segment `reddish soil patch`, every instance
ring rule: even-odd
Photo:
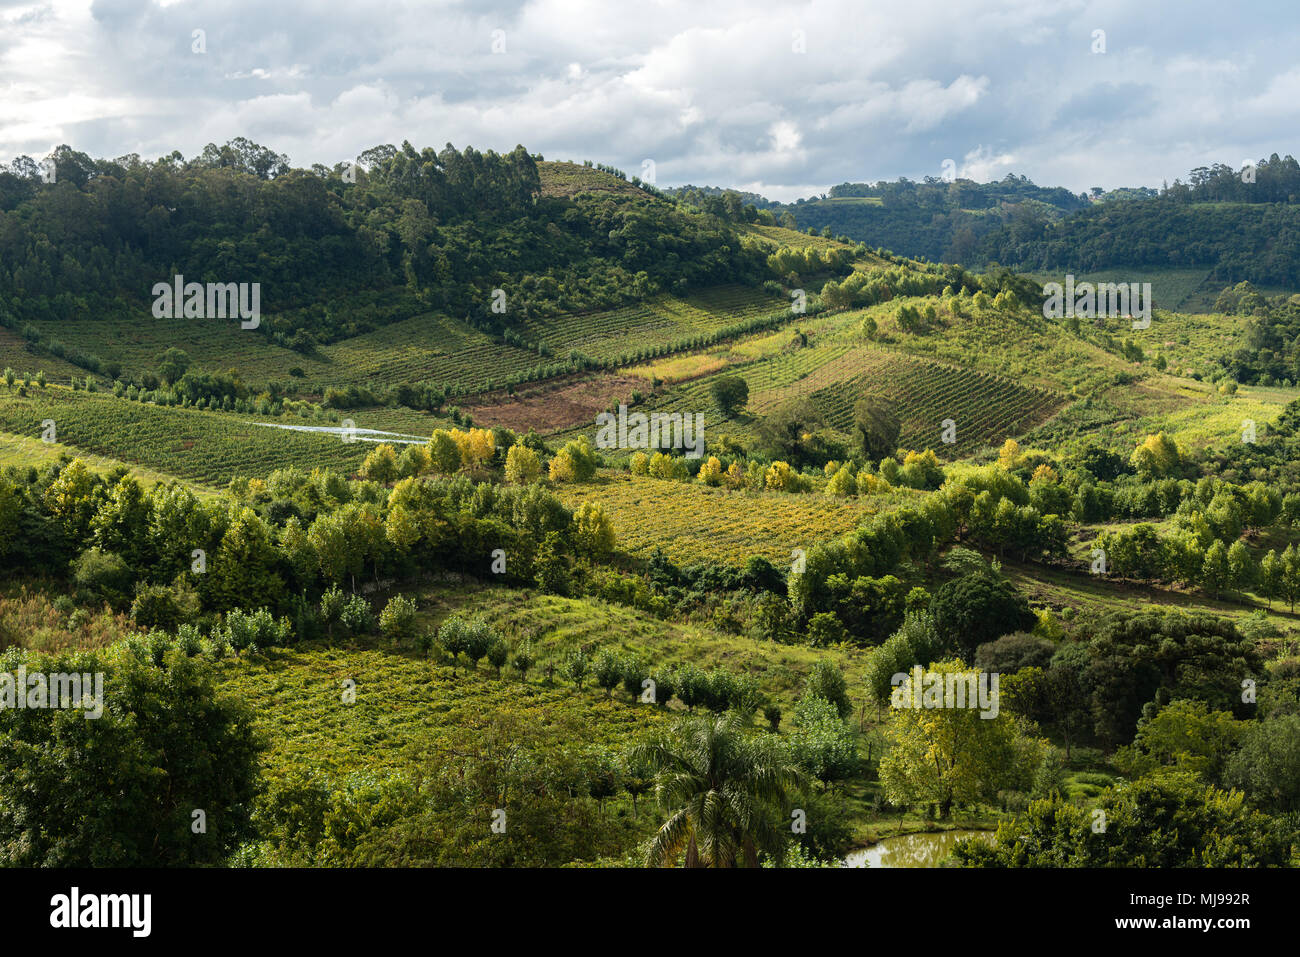
[[[651,391],[648,381],[637,377],[610,375],[550,382],[545,385],[521,391],[512,397],[501,391],[481,397],[476,403],[461,405],[462,411],[469,413],[477,426],[500,425],[518,432],[526,432],[531,428],[540,433],[552,432],[582,424],[594,424],[596,414],[619,402],[629,400],[634,389],[648,395]]]

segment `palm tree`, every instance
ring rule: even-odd
[[[771,736],[750,737],[733,715],[711,718],[684,718],[672,735],[636,747],[632,759],[643,761],[656,772],[655,792],[661,807],[670,813],[668,819],[659,829],[647,849],[648,866],[673,866],[684,852],[686,867],[758,866],[758,849],[778,846],[781,835],[772,822],[785,814],[786,789],[800,783],[800,775]]]

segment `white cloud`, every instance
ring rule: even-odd
[[[244,134],[285,153],[298,165],[337,162],[379,142],[512,148],[517,142],[553,158],[591,158],[634,171],[646,156],[656,159],[658,183],[740,185],[784,199],[843,181],[938,175],[944,157],[961,157],[961,175],[999,178],[1012,171],[1049,185],[1158,185],[1204,163],[1296,150],[1285,137],[1300,118],[1300,69],[1292,69],[1300,19],[1292,9],[1270,11],[1267,18],[1231,16],[1209,0],[1132,5],[1114,0],[969,0],[956,15],[949,0],[913,0],[904,9],[849,0],[648,0],[634,7],[595,0],[490,0],[321,5],[304,0],[213,0],[200,4],[159,0],[0,1],[0,161],[22,152],[41,155],[62,141],[95,155],[197,153],[206,144]],[[1090,54],[1092,29],[1107,30],[1107,54]],[[208,53],[190,53],[191,31],[205,29]],[[503,31],[506,53],[491,53],[494,30]],[[791,49],[794,31],[802,31],[806,53]]]

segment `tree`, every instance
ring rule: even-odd
[[[878,396],[862,396],[854,406],[851,432],[858,447],[869,461],[876,462],[896,452],[901,426],[894,402]]]
[[[1275,549],[1270,549],[1260,561],[1258,573],[1259,589],[1266,599],[1270,610],[1273,600],[1281,594],[1284,566]]]
[[[1206,868],[1285,866],[1291,849],[1288,842],[1261,812],[1246,808],[1242,792],[1226,792],[1204,784],[1189,772],[1164,771],[1124,786],[1111,787],[1102,794],[1097,806],[1105,823],[1104,829],[1094,830],[1094,812],[1058,795],[1031,803],[1027,814],[999,827],[995,842],[965,840],[957,842],[953,857],[962,866],[1055,868],[1059,867]]]
[[[396,480],[398,476],[398,469],[397,456],[393,447],[385,442],[376,446],[366,457],[362,464],[360,471],[361,477],[383,484],[387,484]]]
[[[1178,613],[1130,612],[1104,618],[1086,645],[1076,642],[1062,648],[1053,660],[1052,672],[1067,651],[1075,658],[1080,682],[1092,714],[1093,731],[1105,746],[1114,746],[1131,742],[1140,718],[1151,709],[1147,705],[1177,697],[1203,701],[1212,708],[1243,714],[1249,709],[1241,700],[1242,680],[1260,675],[1264,666],[1254,641],[1241,635],[1231,621],[1204,615],[1186,615]]]
[[[575,511],[573,516],[574,544],[580,553],[597,558],[603,557],[613,551],[616,540],[613,524],[603,505],[597,502],[589,501],[582,503]]]
[[[979,646],[976,650],[974,661],[976,667],[983,671],[1009,675],[1028,667],[1047,668],[1056,650],[1053,642],[1025,632],[1015,632]]]
[[[629,794],[633,802],[634,819],[639,818],[639,808],[638,804],[640,797],[649,792],[654,786],[654,779],[653,774],[643,760],[638,760],[630,753],[624,755],[620,775],[624,790]]]
[[[564,675],[574,682],[576,688],[580,691],[584,680],[590,669],[590,660],[585,650],[579,649],[569,655],[564,664]]]
[[[465,632],[465,638],[463,652],[469,662],[470,669],[476,669],[478,661],[489,656],[494,646],[502,640],[497,632],[483,618],[475,618],[469,622]]]
[[[467,652],[470,644],[470,623],[460,615],[453,615],[440,626],[438,633],[438,643],[449,658],[453,671],[454,676],[460,655]]]
[[[831,704],[841,719],[847,718],[852,712],[852,703],[849,697],[847,680],[839,667],[829,660],[823,659],[816,663],[806,679],[804,691],[804,695],[822,698]]]
[[[527,683],[527,672],[536,664],[531,641],[522,641],[514,648],[510,663],[519,673],[522,682]]]
[[[586,482],[591,480],[602,461],[586,435],[569,442],[552,458],[549,468],[549,477],[553,482]]]
[[[749,395],[749,388],[746,380],[739,376],[721,376],[714,379],[710,388],[711,395],[718,410],[723,417],[730,418],[747,403]]]
[[[541,470],[541,463],[538,454],[530,448],[521,444],[517,444],[510,447],[507,453],[505,472],[505,477],[508,482],[522,485],[531,484],[539,477]]]
[[[670,735],[660,736],[634,749],[631,756],[654,772],[657,802],[669,814],[648,845],[646,860],[649,866],[672,866],[684,857],[686,867],[757,867],[759,850],[777,851],[786,835],[774,821],[786,819],[787,791],[798,784],[801,776],[769,734],[750,738],[732,715],[724,715],[714,718],[683,718]]]
[[[259,779],[259,744],[249,709],[233,697],[219,694],[205,663],[172,650],[158,666],[131,652],[113,662],[93,655],[25,662],[31,671],[103,674],[103,713],[93,721],[81,709],[0,709],[0,850],[0,867],[150,867],[220,865],[240,842],[254,837],[249,818]],[[195,808],[204,811],[205,832],[194,831]],[[12,655],[3,661],[3,670],[12,672],[20,660]]]
[[[1130,462],[1139,474],[1149,478],[1171,475],[1181,463],[1181,453],[1174,439],[1162,431],[1154,435],[1148,435],[1142,444],[1138,446],[1131,457]]]
[[[803,771],[826,784],[849,777],[856,771],[858,766],[856,737],[853,730],[831,701],[811,693],[806,693],[795,708],[795,727],[788,739],[793,760]]]
[[[222,538],[216,554],[209,563],[211,601],[218,608],[275,606],[284,599],[284,581],[278,570],[280,556],[272,540],[269,526],[252,508],[244,507],[238,510]]]
[[[1238,751],[1228,757],[1224,776],[1227,783],[1242,789],[1253,804],[1275,813],[1292,813],[1300,811],[1300,713],[1246,723]]]
[[[1032,630],[1037,620],[1023,595],[1010,583],[991,571],[984,570],[969,573],[945,583],[934,594],[929,608],[938,636],[945,647],[960,649],[970,661],[979,645],[1013,632]]]
[[[436,430],[432,435],[429,445],[430,467],[434,472],[445,475],[453,474],[460,469],[461,455],[460,450],[452,436],[446,430]]]
[[[130,567],[121,556],[94,547],[83,552],[72,564],[73,580],[83,597],[92,601],[106,601],[114,607],[123,607],[129,601],[133,576]]]
[[[1227,582],[1230,587],[1237,591],[1239,599],[1243,597],[1244,591],[1253,585],[1256,569],[1248,548],[1242,541],[1235,541],[1227,551],[1228,577]]]
[[[1208,783],[1220,784],[1226,762],[1235,749],[1247,725],[1225,711],[1211,711],[1204,701],[1180,699],[1171,701],[1154,714],[1139,721],[1133,746],[1118,749],[1115,759],[1116,766],[1134,778],[1160,767],[1171,767],[1196,774]]]
[[[1300,595],[1300,553],[1293,544],[1289,544],[1281,556],[1282,567],[1281,584],[1282,596],[1289,602],[1290,610],[1294,614],[1296,600]]]
[[[498,636],[489,644],[486,656],[489,664],[493,667],[496,677],[500,678],[502,669],[508,661],[510,654],[510,646],[502,637]]]
[[[822,424],[822,418],[820,414],[806,397],[797,397],[785,401],[764,418],[758,428],[759,445],[770,452],[776,458],[797,463],[802,459],[805,435],[810,434]]]
[[[415,632],[416,618],[416,604],[413,599],[400,594],[392,597],[381,612],[379,619],[380,629],[388,639],[400,643],[413,637]]]
[[[1222,589],[1230,580],[1230,573],[1227,550],[1221,541],[1215,540],[1206,551],[1201,570],[1201,582],[1217,597]]]
[[[892,707],[884,727],[888,746],[879,766],[880,780],[890,801],[897,804],[931,803],[937,805],[942,816],[947,817],[953,805],[991,799],[999,789],[1027,789],[1029,778],[1044,756],[1047,743],[1023,735],[1014,716],[1003,712],[989,718],[970,701],[965,707],[923,705]],[[979,677],[959,662],[942,662],[923,670],[920,677],[928,693],[930,682],[968,682]],[[904,705],[913,701],[915,670],[897,687],[897,701]]]
[[[159,359],[157,369],[158,376],[169,385],[179,382],[189,368],[190,358],[187,353],[177,347],[169,347]]]

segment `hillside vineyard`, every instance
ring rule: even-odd
[[[628,913],[623,883],[648,868],[755,868],[805,894],[801,869],[930,868],[921,887],[998,914],[1014,934],[1030,913],[1051,913],[1070,936],[1131,928],[1249,930],[1300,855],[1300,164],[1259,132],[1294,118],[1278,50],[1300,30],[1278,10],[1251,24],[1195,11],[1214,31],[1162,31],[1115,5],[1022,6],[981,0],[950,47],[945,4],[924,0],[914,14],[771,1],[761,15],[668,5],[635,22],[533,1],[491,9],[339,8],[328,23],[307,7],[231,18],[216,5],[14,9],[0,57],[0,325],[0,873],[28,878],[7,897],[16,926],[177,939],[205,921],[211,900],[276,897],[270,923],[300,931],[322,893],[395,922],[455,890],[518,908],[540,868],[560,882],[598,879],[614,907],[573,886],[584,916]],[[917,903],[917,886],[878,874],[869,891],[888,914]],[[121,75],[87,78],[78,63],[118,49]],[[245,935],[242,908],[219,908],[222,936]],[[78,81],[35,71],[32,49]],[[1145,130],[1138,142],[1116,130],[1111,111]]]

